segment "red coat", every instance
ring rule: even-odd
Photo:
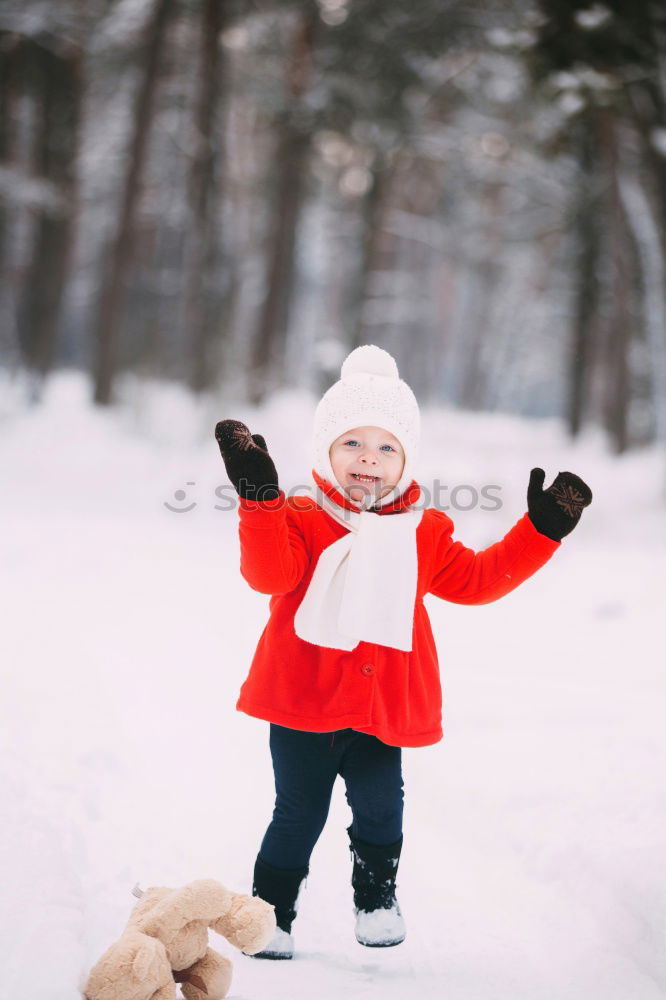
[[[429,593],[458,604],[488,604],[513,590],[549,560],[560,544],[537,532],[526,512],[501,541],[478,553],[452,538],[453,522],[444,512],[427,508],[417,528],[418,577],[412,649],[408,652],[363,641],[350,651],[320,647],[299,638],[294,631],[294,616],[307,589],[321,551],[348,530],[323,511],[310,496],[290,497],[282,493],[272,501],[255,502],[239,499],[240,570],[253,590],[270,595],[270,617],[263,631],[236,705],[238,710],[285,727],[312,732],[329,732],[346,728],[372,734],[388,745],[410,747],[434,744],[442,738],[441,713],[442,699],[437,652],[423,596]],[[376,514],[382,516],[420,497],[420,486],[414,481],[397,502]],[[312,472],[315,479],[337,503],[358,511],[335,487]]]

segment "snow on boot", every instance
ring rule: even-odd
[[[292,959],[294,952],[294,943],[292,935],[277,926],[275,933],[263,950],[251,956],[255,958],[279,960]]]
[[[306,880],[309,870],[308,866],[298,869],[279,869],[264,862],[258,855],[255,862],[252,892],[252,896],[257,896],[274,906],[277,926],[275,933],[264,949],[250,957],[269,959],[293,959],[294,944],[291,932],[292,923],[296,915],[299,893]]]
[[[358,942],[366,947],[390,947],[400,944],[406,936],[405,924],[395,894],[395,881],[402,845],[402,837],[393,844],[384,846],[373,845],[352,837],[351,826],[347,830],[350,841],[350,852],[353,860],[352,883],[354,891],[354,911],[356,918],[355,936]]]
[[[390,947],[401,943],[405,938],[405,924],[397,900],[390,909],[378,909],[369,912],[363,910],[357,911],[357,918],[355,930],[356,938],[359,943],[368,947]]]

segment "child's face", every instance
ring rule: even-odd
[[[336,439],[329,450],[331,466],[338,482],[350,499],[359,504],[365,497],[371,497],[374,502],[389,493],[400,480],[404,466],[405,456],[403,447],[391,433],[379,427],[367,426],[351,429]],[[358,475],[367,477],[359,480]]]

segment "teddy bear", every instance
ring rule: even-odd
[[[191,882],[180,888],[152,887],[143,891],[135,887],[134,892],[140,898],[131,913],[124,931],[119,940],[108,948],[91,970],[83,990],[84,1000],[177,1000],[176,984],[180,984],[184,1000],[220,1000],[227,995],[231,983],[232,963],[208,946],[208,928],[212,929],[247,954],[252,955],[262,950],[274,934],[276,926],[274,907],[260,898],[234,893],[215,880],[204,879]]]

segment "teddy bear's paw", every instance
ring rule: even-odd
[[[276,926],[274,907],[259,897],[253,897],[234,893],[231,905],[224,916],[211,923],[211,929],[223,936],[233,945],[246,953],[255,953],[263,950],[274,934]]]
[[[264,949],[249,956],[254,958],[280,960],[292,959],[294,954],[294,942],[291,934],[277,927],[273,936]],[[243,954],[249,954],[244,951]]]
[[[227,994],[231,984],[233,967],[230,960],[211,949],[207,948],[205,955],[188,969],[178,973],[174,972],[174,979],[181,984],[181,990],[186,1000],[222,1000]]]

